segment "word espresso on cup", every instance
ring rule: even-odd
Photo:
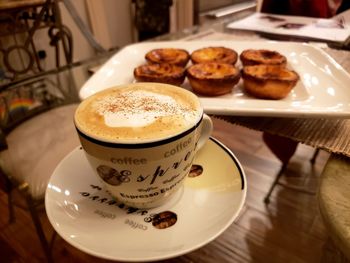
[[[140,208],[149,208],[161,205],[167,201],[182,185],[184,179],[190,170],[195,153],[208,139],[212,130],[212,123],[209,117],[205,115],[197,97],[192,93],[184,89],[171,85],[156,83],[136,83],[107,89],[95,94],[83,101],[76,111],[74,120],[81,143],[90,164],[98,176],[104,183],[107,189],[115,199],[129,206]]]

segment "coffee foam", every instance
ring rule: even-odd
[[[82,132],[99,139],[108,141],[123,140],[149,140],[158,139],[174,135],[191,127],[197,123],[202,113],[197,98],[191,93],[180,88],[168,87],[170,85],[150,83],[139,83],[122,87],[109,89],[94,95],[80,104],[75,116],[75,121],[78,128]]]
[[[182,116],[183,120],[190,125],[192,124],[197,115],[194,111],[180,104],[174,99],[172,97],[152,92],[141,90],[131,91],[133,90],[119,94],[112,94],[94,103],[92,107],[102,116],[104,117],[105,124],[110,127],[140,127],[149,125],[156,121],[159,118],[170,116]]]

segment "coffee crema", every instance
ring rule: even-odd
[[[75,123],[77,128],[83,133],[96,139],[109,142],[122,142],[147,141],[159,140],[176,135],[196,125],[203,113],[197,97],[192,93],[184,89],[166,84],[152,83],[136,83],[123,86],[114,87],[97,93],[89,97],[80,104],[75,114]]]

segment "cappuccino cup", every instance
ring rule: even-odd
[[[105,186],[107,191],[119,202],[135,208],[151,208],[159,206],[168,201],[181,187],[190,170],[195,154],[205,143],[209,139],[213,126],[209,117],[203,113],[203,109],[197,96],[185,89],[170,85],[158,83],[134,83],[106,89],[93,95],[82,101],[75,112],[74,123],[84,152],[93,170]]]

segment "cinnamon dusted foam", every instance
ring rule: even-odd
[[[181,88],[165,84],[153,83],[138,83],[111,88],[95,94],[82,102],[79,106],[75,114],[75,124],[80,131],[90,136],[103,141],[116,142],[152,141],[170,137],[188,129],[195,125],[201,117],[202,111],[196,96],[190,92]]]

